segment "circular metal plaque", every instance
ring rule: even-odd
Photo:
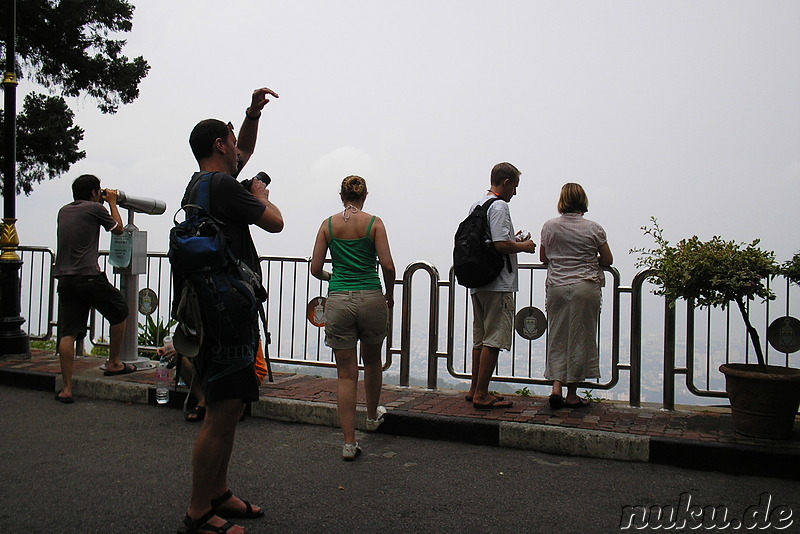
[[[546,317],[542,311],[535,307],[524,307],[516,314],[515,321],[515,331],[522,337],[529,340],[537,339],[543,335],[547,328],[547,321]]]
[[[767,331],[769,344],[779,352],[788,353],[793,353],[800,350],[800,320],[790,316],[785,316],[774,320],[769,326]]]
[[[151,288],[145,288],[140,290],[138,296],[138,309],[140,313],[149,316],[158,308],[158,296]]]
[[[307,308],[307,320],[313,325],[319,327],[325,327],[325,312],[326,298],[319,296],[321,297],[316,297],[309,302]]]

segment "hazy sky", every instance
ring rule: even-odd
[[[17,200],[18,231],[22,244],[54,246],[56,209],[71,200],[70,182],[81,173],[96,173],[106,186],[167,201],[167,213],[161,216],[136,215],[137,226],[149,233],[149,250],[165,251],[168,231],[185,185],[196,166],[186,139],[195,122],[210,117],[241,123],[253,88],[267,85],[281,95],[264,110],[257,150],[244,174],[265,170],[274,178],[270,198],[284,211],[285,231],[276,237],[256,230],[256,244],[261,255],[309,256],[320,221],[341,208],[337,192],[344,175],[362,174],[371,190],[365,209],[384,218],[399,273],[413,260],[430,260],[445,278],[451,262],[452,234],[471,203],[486,191],[490,168],[499,161],[513,162],[523,173],[519,192],[510,205],[515,227],[531,231],[537,244],[542,223],[553,216],[561,184],[571,180],[583,184],[590,198],[589,218],[603,224],[625,285],[636,271],[629,248],[650,244],[639,229],[654,214],[672,242],[694,234],[746,241],[758,238],[783,261],[800,247],[800,1],[463,1],[273,1],[139,0],[125,54],[144,56],[153,68],[141,86],[141,97],[115,115],[101,115],[91,99],[76,100],[76,120],[87,132],[81,148],[88,154],[66,177],[37,186],[32,196]],[[18,90],[19,101],[33,87],[24,80]],[[538,261],[538,256],[522,255],[520,261]]]

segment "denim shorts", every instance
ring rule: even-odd
[[[359,339],[363,344],[374,345],[381,345],[387,334],[388,324],[388,308],[383,293],[379,290],[359,290],[357,291],[339,291],[329,292],[325,308],[325,344],[332,349],[348,349],[355,348]]]

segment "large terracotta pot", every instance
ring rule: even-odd
[[[731,404],[734,428],[736,432],[747,436],[770,439],[787,439],[791,436],[796,415],[800,406],[800,369],[772,366],[767,366],[767,373],[762,373],[758,364],[722,364],[719,369],[726,376],[726,388]]]

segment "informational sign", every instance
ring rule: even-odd
[[[307,320],[313,325],[319,327],[325,327],[325,311],[326,299],[323,297],[316,297],[308,303],[307,310]]]
[[[518,334],[525,339],[532,340],[539,338],[544,334],[547,328],[547,319],[542,311],[535,307],[524,307],[516,314],[515,321],[515,329]]]
[[[141,314],[148,316],[152,314],[157,309],[159,300],[157,295],[151,288],[144,288],[139,291],[138,298],[138,309]]]
[[[110,244],[109,263],[116,268],[125,269],[130,266],[132,254],[132,240],[131,233],[126,231],[118,235],[112,234]]]
[[[769,344],[776,350],[783,353],[793,353],[800,350],[800,320],[790,316],[785,316],[774,320],[769,326],[767,332]]]

